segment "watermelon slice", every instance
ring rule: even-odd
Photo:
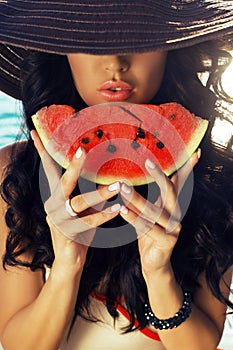
[[[147,157],[160,166],[168,177],[183,165],[197,148],[207,130],[208,122],[196,116],[179,104],[175,103],[168,103],[157,106],[151,105],[141,105],[126,103],[111,103],[92,106],[84,109],[77,113],[72,107],[63,105],[54,105],[43,108],[32,117],[33,122],[43,144],[48,152],[62,167],[66,168],[80,145],[85,148],[88,154],[82,171],[81,176],[93,182],[106,185],[118,181],[127,181],[135,186],[149,183],[153,181],[145,167],[145,161]]]

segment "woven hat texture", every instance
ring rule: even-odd
[[[32,1],[24,0],[0,0],[0,89],[15,97],[20,98],[19,90],[21,65],[24,57],[29,49],[59,54],[75,53],[79,52],[99,55],[136,53],[163,50],[170,50],[192,45],[233,31],[233,0],[144,0],[140,1],[118,0],[113,1],[103,0],[86,0],[82,1],[70,0],[36,0]]]

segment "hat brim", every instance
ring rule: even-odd
[[[1,25],[0,38],[0,72],[1,90],[16,98],[20,99],[20,73],[23,60],[29,50],[35,50],[58,54],[77,53],[84,53],[97,55],[139,53],[162,50],[170,50],[192,45],[204,41],[209,40],[233,31],[233,1],[224,0],[212,1],[214,0],[173,1],[169,0],[143,1],[138,0],[133,3],[127,0],[109,1],[79,1],[69,0],[65,1],[52,0],[44,2],[40,0],[28,1],[9,0],[0,3],[0,21]]]

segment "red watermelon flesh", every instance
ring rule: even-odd
[[[208,122],[196,116],[177,103],[168,103],[157,106],[151,105],[141,105],[125,103],[112,103],[92,106],[84,109],[76,114],[72,107],[60,105],[54,105],[42,109],[32,117],[34,124],[45,147],[51,156],[66,169],[79,146],[85,148],[88,153],[81,175],[94,182],[107,185],[115,181],[127,181],[134,185],[140,185],[155,181],[149,175],[145,167],[145,160],[149,158],[161,167],[165,174],[170,175],[183,165],[197,148],[207,129]]]

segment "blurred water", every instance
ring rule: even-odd
[[[21,111],[22,109],[20,101],[14,99],[8,96],[2,92],[0,90],[0,148],[15,141],[17,137],[19,137],[21,133],[20,131],[20,127],[22,122],[22,113]]]

